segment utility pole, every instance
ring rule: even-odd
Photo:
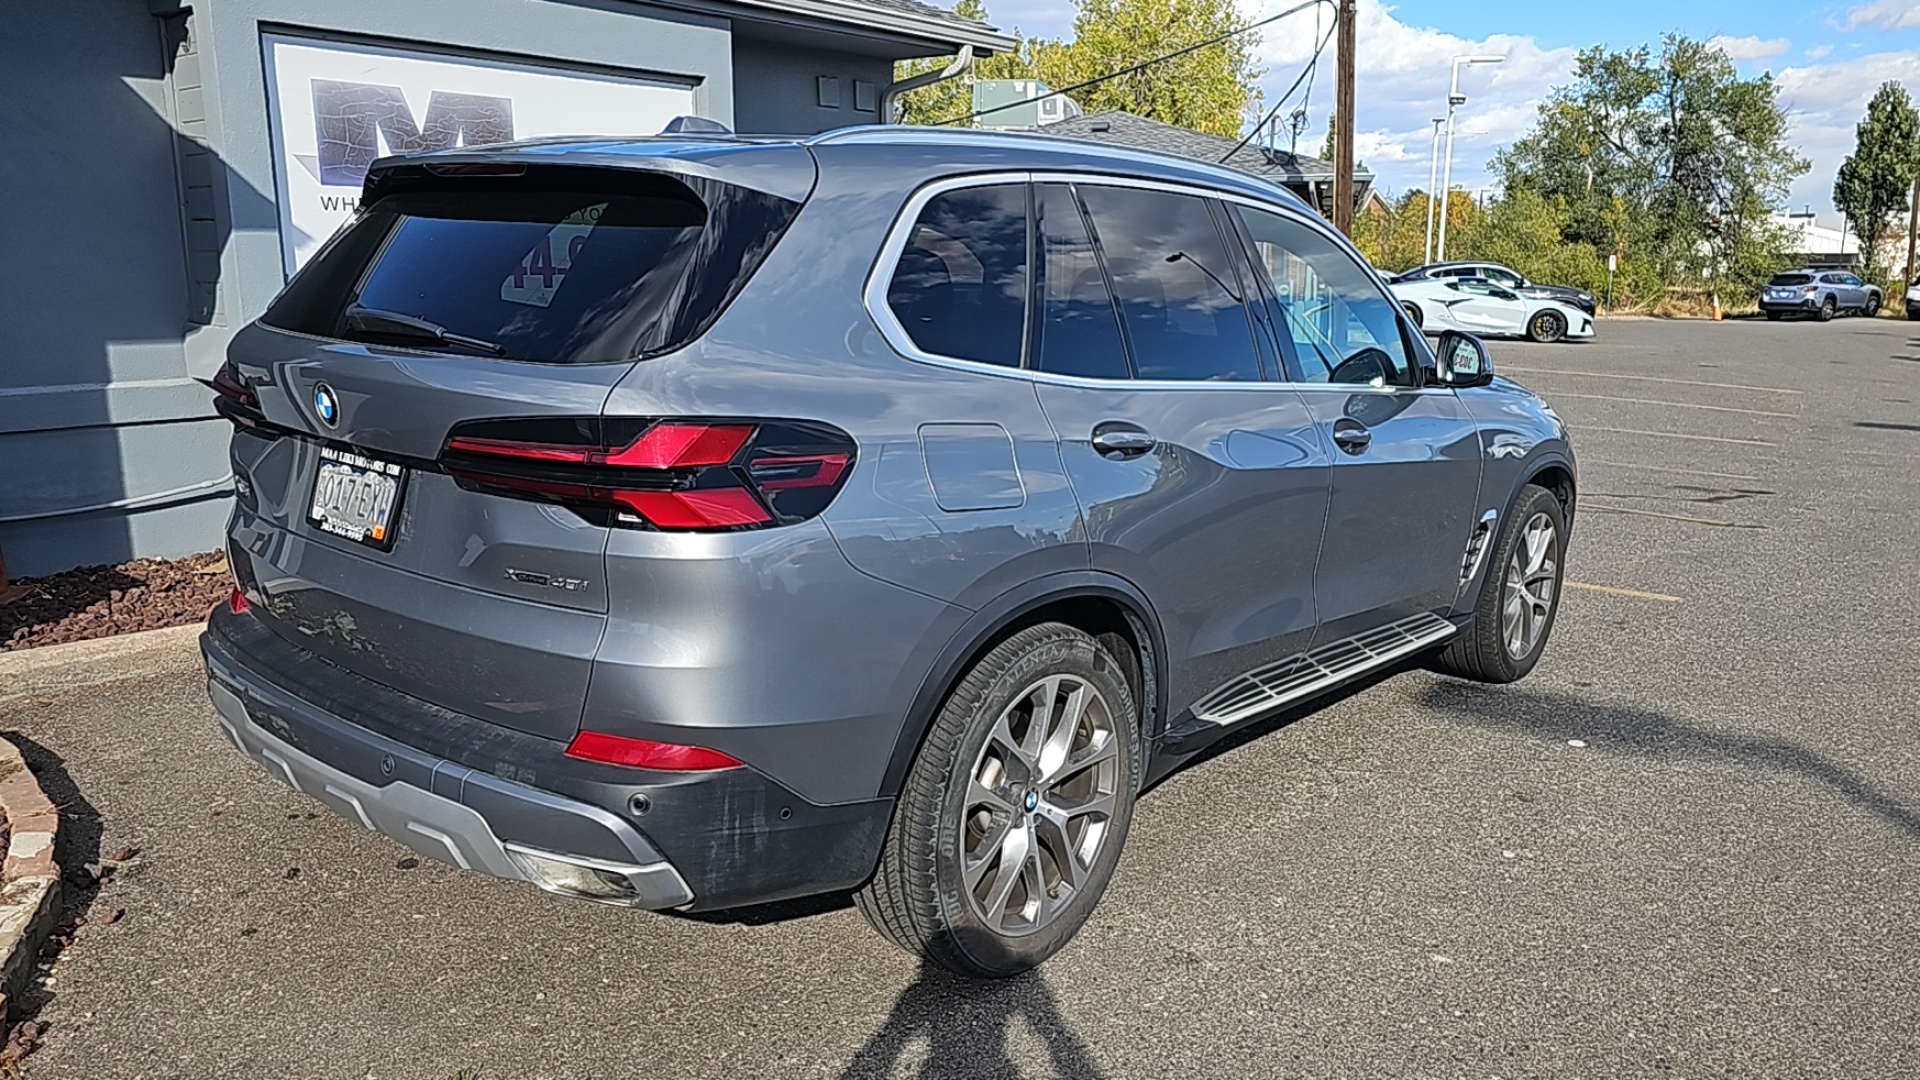
[[[1920,283],[1920,267],[1916,267],[1916,242],[1920,237],[1920,176],[1916,176],[1913,188],[1913,204],[1910,210],[1909,233],[1905,276],[1907,284]]]
[[[1334,139],[1334,161],[1333,224],[1342,234],[1351,237],[1355,205],[1354,189],[1355,37],[1357,0],[1339,0],[1337,11],[1337,78]]]
[[[1430,151],[1430,174],[1427,197],[1426,231],[1422,263],[1427,264],[1434,262],[1433,253],[1436,202],[1435,197],[1435,189],[1438,182],[1439,152],[1439,139],[1442,126],[1446,123],[1446,118],[1433,118],[1433,133]]]
[[[1458,90],[1459,71],[1462,65],[1495,64],[1505,62],[1505,56],[1455,56],[1452,61],[1452,74],[1449,91],[1444,162],[1439,195],[1440,199],[1437,247],[1434,254],[1434,261],[1444,262],[1446,258],[1446,243],[1448,227],[1448,211],[1450,207],[1451,165],[1454,137],[1454,115],[1457,108],[1468,100]]]

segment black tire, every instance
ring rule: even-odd
[[[1423,329],[1423,315],[1421,310],[1416,304],[1409,302],[1403,302],[1403,309],[1415,329]]]
[[[1045,623],[1017,632],[982,657],[955,686],[932,725],[903,786],[874,878],[856,896],[856,904],[873,927],[894,944],[967,977],[1006,978],[1033,968],[1063,948],[1092,912],[1116,868],[1140,782],[1139,719],[1123,666],[1091,636],[1063,623]],[[1053,675],[1072,676],[1100,693],[1109,709],[1115,771],[1107,774],[1114,798],[1086,875],[1049,922],[1014,935],[988,924],[965,889],[963,870],[967,842],[980,818],[969,810],[970,784],[1001,715],[1027,701],[1029,688]],[[1051,881],[1044,887],[1050,899],[1066,892]],[[1022,884],[1023,904],[1034,899]]]
[[[1471,623],[1433,659],[1433,667],[1447,674],[1482,682],[1507,683],[1525,677],[1537,663],[1550,637],[1562,591],[1567,531],[1563,509],[1555,494],[1541,487],[1530,485],[1523,488],[1481,570],[1481,584]],[[1514,554],[1529,523],[1542,514],[1553,527],[1551,550],[1551,595],[1537,638],[1523,655],[1517,656],[1509,649],[1503,613]]]
[[[1767,320],[1772,321],[1779,321],[1782,317],[1782,313],[1778,311],[1767,311],[1764,313]]]
[[[1909,302],[1906,307],[1906,317],[1908,321],[1920,321],[1920,305],[1913,302]]]
[[[1870,292],[1862,310],[1863,315],[1870,318],[1876,317],[1881,306],[1881,298],[1879,294]]]
[[[1530,340],[1542,343],[1550,343],[1560,341],[1564,336],[1568,327],[1565,318],[1555,311],[1542,311],[1535,314],[1528,322],[1527,335]]]
[[[1836,303],[1832,296],[1828,296],[1822,303],[1814,317],[1820,322],[1830,322],[1834,317],[1837,310]]]

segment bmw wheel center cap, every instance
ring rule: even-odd
[[[313,393],[313,406],[316,415],[325,426],[332,428],[337,426],[339,419],[339,403],[334,391],[325,382],[315,385]]]
[[[1037,809],[1038,801],[1037,791],[1030,790],[1026,793],[1024,801],[1024,807],[1029,813]]]

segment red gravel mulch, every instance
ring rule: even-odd
[[[233,583],[224,553],[212,552],[174,560],[143,559],[115,566],[86,567],[47,577],[15,579],[0,604],[0,651],[11,651],[196,623],[206,620],[211,609],[230,595]]]

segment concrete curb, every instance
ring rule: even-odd
[[[131,677],[189,668],[199,663],[197,640],[205,623],[196,624],[18,651],[0,653],[0,703],[19,697],[75,689]]]
[[[58,814],[11,741],[0,739],[0,808],[4,808],[11,833],[3,870],[0,874],[0,991],[16,1001],[34,974],[35,962],[58,914],[59,871],[53,857],[59,826]]]

